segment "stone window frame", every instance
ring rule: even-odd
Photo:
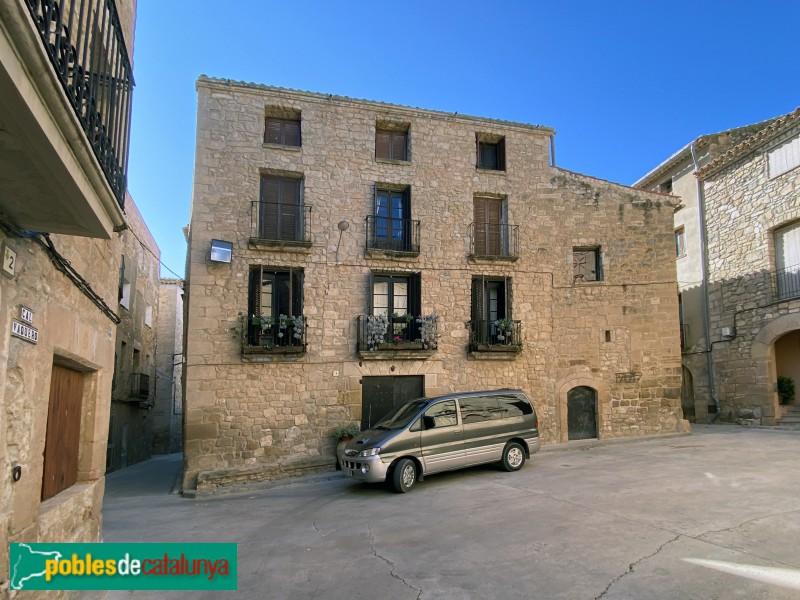
[[[384,162],[394,164],[411,164],[411,124],[408,122],[383,119],[377,119],[375,123],[375,148],[374,157],[376,162]],[[379,137],[382,134],[388,134],[389,138],[387,144],[388,156],[384,156],[379,153],[380,144]],[[403,144],[403,158],[394,157],[395,144],[395,139],[400,137],[401,133]]]
[[[591,246],[575,246],[572,248],[573,284],[591,284],[605,281],[602,262],[602,253],[601,246],[597,245]],[[576,255],[584,255],[593,256],[594,270],[590,272],[594,273],[594,279],[587,279],[581,267],[589,263],[577,261]]]
[[[298,150],[302,147],[302,111],[298,109],[278,106],[265,106],[264,113],[264,124],[263,143],[264,147]],[[270,126],[277,130],[278,139],[268,139]]]
[[[480,171],[492,173],[505,173],[507,165],[506,160],[506,137],[501,134],[496,134],[476,132],[476,169]],[[496,166],[488,166],[482,159],[483,154],[482,149],[494,147],[496,152]]]

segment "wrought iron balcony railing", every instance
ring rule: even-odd
[[[521,321],[514,321],[507,319],[499,319],[497,320],[476,320],[470,321],[470,350],[475,351],[491,350],[510,351],[519,351],[522,347],[522,328]]]
[[[296,316],[280,315],[276,317],[256,316],[242,317],[242,348],[245,353],[271,352],[280,353],[293,353],[305,352],[306,346],[306,319],[302,316]]]
[[[128,54],[117,11],[115,0],[26,0],[30,14],[42,40],[43,46],[91,146],[103,172],[120,206],[124,207],[127,184],[127,170],[133,77]]]
[[[376,250],[415,253],[419,253],[420,247],[419,243],[420,235],[420,220],[393,218],[385,216],[371,215],[366,217],[366,249],[371,250]]]
[[[518,246],[519,226],[506,224],[472,223],[469,227],[469,232],[471,243],[471,254],[475,256],[498,257],[516,258],[518,254]]]
[[[281,242],[310,243],[307,225],[310,219],[311,206],[304,205],[254,201],[251,205],[251,239],[257,240]]]
[[[784,300],[797,297],[800,297],[800,265],[796,265],[780,269],[775,271],[772,277],[773,281],[773,292],[775,300]]]
[[[149,398],[150,394],[150,379],[149,375],[142,373],[131,373],[131,387],[130,396],[138,399],[145,398]]]
[[[383,316],[362,315],[357,318],[357,348],[359,352],[402,349],[407,350],[433,350],[437,349],[438,331],[438,317],[434,315],[421,316],[407,315],[387,317]]]

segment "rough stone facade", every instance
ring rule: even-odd
[[[796,167],[778,176],[770,172],[768,153],[778,145],[800,136],[800,111],[796,111],[700,171],[704,186],[707,210],[710,337],[713,342],[713,358],[723,419],[737,421],[741,420],[772,425],[783,415],[776,388],[777,377],[782,374],[779,362],[796,363],[800,355],[797,349],[777,351],[776,341],[800,328],[800,292],[791,273],[778,277],[776,259],[776,230],[800,220],[800,168]],[[798,265],[789,263],[788,268],[797,269]]]
[[[146,460],[152,456],[154,440],[154,417],[157,351],[156,333],[159,321],[159,263],[160,251],[132,199],[129,195],[126,202],[127,230],[122,233],[123,247],[122,251],[120,280],[122,287],[117,296],[122,296],[115,306],[121,319],[115,344],[115,368],[109,426],[106,468],[108,472]]]
[[[748,423],[775,424],[787,409],[778,404],[775,388],[776,375],[786,375],[800,381],[800,369],[793,366],[800,357],[786,336],[795,326],[787,316],[796,312],[795,298],[776,298],[775,231],[797,219],[797,168],[772,178],[768,166],[768,154],[773,147],[792,138],[797,117],[796,113],[713,135],[700,136],[633,185],[646,189],[668,190],[681,199],[681,207],[675,214],[675,229],[684,231],[684,252],[677,255],[678,287],[682,302],[683,354],[682,405],[687,417],[700,423],[717,418]],[[709,334],[706,334],[706,298]],[[716,400],[721,404],[718,416]]]
[[[157,333],[158,344],[153,431],[153,454],[160,454],[180,452],[182,445],[182,385],[181,380],[183,356],[183,281],[176,279],[161,279],[159,290],[159,309]]]
[[[673,432],[686,426],[680,410],[680,356],[672,220],[676,201],[668,196],[624,187],[550,166],[549,154],[552,129],[202,77],[198,81],[198,133],[187,274],[187,324],[185,390],[185,490],[215,491],[219,486],[248,484],[334,466],[334,427],[362,419],[362,389],[365,377],[422,376],[425,396],[461,390],[519,387],[528,393],[537,408],[544,443],[568,441],[568,393],[584,385],[596,394],[597,436],[604,438]],[[357,346],[357,318],[370,312],[371,273],[419,274],[421,315],[439,315],[436,350],[383,349],[372,353]],[[305,353],[243,353],[243,326],[250,312],[248,278],[253,267],[303,271],[302,311],[305,321]],[[306,244],[264,244],[252,239],[251,204],[259,200],[260,179],[263,174],[302,178],[303,205],[309,207]],[[522,323],[520,353],[470,350],[471,288],[475,277],[511,278],[507,300],[511,318]],[[366,252],[365,218],[375,214],[375,184],[410,189],[411,219],[420,221],[419,253]],[[520,227],[515,260],[480,257],[473,251],[470,232],[476,195],[504,200],[506,223]],[[300,115],[303,145],[295,147],[264,143],[265,114]],[[376,125],[407,130],[408,160],[375,159]],[[600,282],[575,281],[574,248],[599,248],[603,276]],[[505,170],[476,168],[476,140],[504,140]],[[233,242],[231,264],[209,261],[211,239]]]

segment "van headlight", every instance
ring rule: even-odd
[[[377,455],[380,453],[381,449],[380,447],[377,447],[373,448],[360,451],[358,455],[360,457],[367,457]]]

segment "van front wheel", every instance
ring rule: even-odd
[[[415,483],[417,475],[414,461],[407,459],[401,459],[394,468],[393,477],[393,483],[395,491],[399,493],[405,493],[411,490]]]
[[[521,469],[525,461],[525,455],[524,450],[520,444],[515,442],[509,442],[506,446],[503,452],[501,464],[504,470],[511,472]]]

